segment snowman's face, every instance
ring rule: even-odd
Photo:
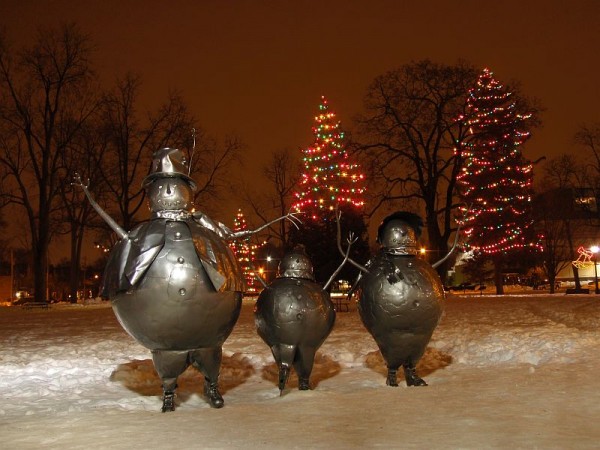
[[[147,192],[149,207],[152,212],[168,210],[190,210],[192,205],[193,196],[191,186],[184,180],[177,177],[165,177],[154,180],[147,188]]]

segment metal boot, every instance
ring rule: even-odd
[[[386,381],[386,385],[394,387],[398,387],[397,378],[397,370],[388,368],[388,371]]]
[[[426,382],[416,374],[416,370],[415,367],[408,366],[404,366],[404,370],[405,378],[407,386],[427,386]]]
[[[174,411],[175,407],[174,399],[175,395],[174,392],[164,392],[163,399],[163,404],[161,410],[162,413]]]
[[[299,378],[299,390],[310,390],[309,378]]]
[[[211,406],[215,408],[220,408],[224,406],[224,401],[218,389],[218,382],[211,382],[206,379],[205,382],[205,394],[207,397]]]

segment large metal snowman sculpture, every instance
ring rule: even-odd
[[[258,334],[270,348],[279,369],[278,387],[281,395],[285,388],[292,366],[298,375],[300,391],[310,389],[309,379],[312,371],[316,352],[330,333],[335,321],[335,310],[327,289],[348,258],[350,247],[353,241],[348,239],[349,244],[344,260],[325,285],[321,286],[314,279],[312,263],[306,255],[297,251],[286,254],[280,261],[277,278],[260,293],[255,308],[255,321]]]
[[[377,241],[381,246],[380,250],[364,267],[351,260],[349,261],[361,269],[358,282],[360,290],[358,305],[359,314],[364,325],[376,341],[388,368],[386,384],[390,386],[397,386],[397,371],[402,365],[407,386],[424,386],[428,384],[416,374],[416,365],[422,356],[439,321],[442,314],[445,297],[442,283],[434,268],[446,259],[448,255],[432,266],[422,259],[417,257],[417,240],[423,225],[421,217],[409,212],[397,212],[385,218],[378,230]]]
[[[205,393],[212,407],[219,408],[225,404],[218,387],[223,344],[231,332],[239,316],[244,287],[241,270],[226,241],[254,233],[268,226],[272,222],[253,231],[233,232],[223,225],[212,220],[202,213],[192,212],[193,191],[197,188],[194,182],[187,174],[188,170],[182,151],[164,147],[155,153],[151,172],[143,182],[152,216],[150,220],[139,225],[127,234],[91,197],[85,185],[78,180],[90,202],[121,239],[112,250],[105,270],[102,294],[110,299],[116,316],[123,327],[134,339],[152,351],[153,363],[162,383],[164,393],[162,411],[173,411],[175,407],[174,399],[178,376],[191,364],[205,376]]]

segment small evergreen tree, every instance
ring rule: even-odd
[[[350,161],[346,149],[345,134],[336,118],[336,114],[329,110],[329,106],[325,97],[321,97],[319,112],[315,118],[315,125],[312,129],[314,134],[314,143],[303,151],[304,155],[303,160],[304,169],[295,194],[296,199],[293,208],[304,213],[309,217],[315,220],[322,217],[324,211],[333,211],[337,205],[350,204],[360,209],[364,204],[365,178],[359,171],[358,165]]]
[[[494,264],[496,291],[502,295],[502,266],[509,258],[527,249],[542,249],[533,231],[531,207],[533,172],[532,163],[523,157],[519,147],[531,136],[525,125],[531,114],[519,114],[509,91],[495,79],[491,71],[484,69],[477,82],[476,86],[469,91],[466,116],[462,118],[470,129],[471,135],[461,148],[465,163],[458,180],[462,188],[461,196],[470,209],[463,221],[463,230],[467,237],[466,248],[482,259],[491,259]]]
[[[304,213],[302,217],[303,225],[300,229],[291,228],[288,250],[301,245],[313,263],[315,276],[317,282],[326,282],[341,262],[342,258],[337,249],[337,234],[336,207],[342,212],[341,220],[342,238],[346,246],[345,239],[351,230],[358,239],[352,246],[351,257],[358,261],[366,261],[369,254],[367,235],[367,227],[364,220],[362,208],[364,204],[365,178],[357,164],[351,162],[346,150],[345,134],[334,112],[330,111],[326,97],[321,97],[319,112],[315,117],[315,124],[312,129],[314,134],[314,143],[303,151],[303,162],[304,170],[295,191],[296,201],[293,206],[295,210]],[[337,279],[352,280],[356,275],[357,269],[348,264],[338,275]]]
[[[252,295],[258,293],[262,288],[262,286],[255,276],[255,272],[259,269],[255,266],[256,260],[256,254],[261,245],[257,244],[251,244],[250,237],[237,239],[230,244],[230,246],[242,270],[245,286],[245,293]],[[234,232],[244,231],[248,229],[247,223],[244,214],[239,209],[234,221]]]

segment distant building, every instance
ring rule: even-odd
[[[549,190],[536,196],[533,203],[537,221],[555,222],[560,225],[568,222],[572,238],[572,245],[576,260],[583,262],[579,269],[579,277],[582,282],[593,281],[595,277],[594,264],[600,257],[600,253],[592,254],[591,249],[595,246],[600,246],[600,212],[598,207],[600,203],[600,190],[587,187],[585,188],[558,188]],[[566,266],[557,275],[556,281],[565,282],[574,282],[574,277],[572,260],[568,260]],[[569,241],[566,234],[554,240],[554,244],[566,254],[569,246]],[[600,271],[600,265],[596,269]]]

